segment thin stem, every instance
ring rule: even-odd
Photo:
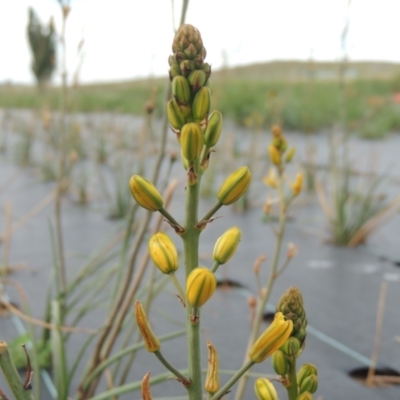
[[[180,224],[163,208],[162,207],[159,211],[166,219],[174,225],[175,225],[179,228],[181,228]]]
[[[186,305],[186,295],[181,285],[174,272],[170,272],[169,276],[177,290],[180,297],[185,307]]]
[[[8,348],[7,343],[3,341],[0,341],[0,366],[9,385],[16,399],[21,400],[33,400],[30,390],[25,389],[21,381],[21,379],[15,366],[11,358]]]
[[[217,261],[214,261],[214,263],[211,270],[214,274],[218,268],[221,264]]]
[[[154,354],[162,364],[178,378],[179,378],[179,380],[185,384],[185,385],[190,383],[189,381],[188,383],[188,378],[186,377],[169,363],[164,357],[161,353],[160,351],[155,351]]]
[[[255,341],[259,333],[263,315],[265,308],[271,293],[273,284],[276,278],[279,260],[285,228],[286,218],[286,211],[287,205],[285,201],[283,186],[283,171],[279,170],[278,190],[280,207],[279,220],[279,228],[277,234],[277,238],[274,252],[274,256],[268,281],[266,286],[265,291],[257,305],[255,314],[254,323],[249,339],[245,359],[246,363],[248,360],[248,352]],[[248,376],[243,376],[239,383],[237,391],[235,396],[235,400],[239,400],[243,398],[248,379]]]
[[[294,359],[294,362],[290,362],[289,365],[289,371],[288,376],[290,384],[286,387],[288,395],[288,400],[296,400],[298,396],[297,378],[296,373],[296,359]]]
[[[217,400],[221,398],[246,372],[248,370],[255,364],[253,361],[249,360],[246,364],[242,366],[222,388],[216,393],[212,396],[211,400]]]
[[[207,221],[221,208],[223,204],[222,204],[218,202],[217,204],[212,207],[209,211],[201,220],[199,224],[203,224],[202,223]]]

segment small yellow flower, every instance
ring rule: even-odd
[[[301,173],[297,173],[295,181],[292,183],[290,183],[294,196],[298,196],[300,193],[302,189],[303,181],[303,174]]]
[[[280,152],[276,146],[272,144],[271,143],[268,147],[268,151],[271,162],[277,166],[280,166],[282,161]]]
[[[258,378],[255,382],[254,389],[258,400],[278,400],[278,396],[276,390],[273,385],[271,381],[266,378]]]
[[[286,341],[289,337],[293,329],[293,322],[290,320],[285,320],[284,316],[281,312],[277,312],[273,321],[269,327],[263,332],[259,338],[254,344],[249,352],[249,356],[252,361],[256,363],[260,363],[262,362],[273,353],[279,349]]]
[[[163,200],[161,195],[153,184],[144,178],[138,175],[134,175],[130,178],[130,182],[129,182],[132,195],[138,204],[142,207],[152,212],[157,211],[161,209],[163,205]]]
[[[220,203],[226,206],[231,204],[235,202],[245,193],[247,189],[250,184],[251,178],[251,172],[247,166],[243,166],[235,171],[227,177],[221,186],[217,195],[218,199]]]
[[[276,188],[278,185],[278,181],[276,177],[276,173],[274,168],[270,168],[269,171],[268,175],[264,178],[263,177],[263,181],[264,183],[272,188]]]
[[[241,239],[241,233],[240,229],[236,227],[232,227],[225,232],[221,237],[219,237],[214,247],[213,257],[214,261],[216,261],[221,265],[226,263],[234,254],[238,246]]]
[[[210,270],[205,267],[199,267],[192,270],[187,279],[187,298],[188,302],[191,306],[196,308],[200,307],[210,299],[214,292],[216,288],[217,282],[214,274]]]
[[[165,274],[168,274],[177,270],[178,268],[178,254],[174,244],[167,234],[160,232],[152,236],[149,241],[149,253],[151,258],[161,272]]]

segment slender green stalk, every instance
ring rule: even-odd
[[[213,206],[205,216],[201,219],[200,224],[209,220],[222,206],[222,204],[218,202],[217,204]]]
[[[186,295],[181,285],[174,272],[170,272],[169,276],[178,292],[179,295],[182,301],[186,306]]]
[[[8,348],[7,343],[3,341],[0,341],[0,366],[9,385],[14,395],[17,400],[33,400],[33,397],[30,391],[24,388],[23,384],[16,368],[11,358]]]
[[[280,209],[279,218],[279,227],[277,233],[277,238],[275,246],[273,262],[272,264],[270,273],[265,292],[261,296],[261,298],[257,305],[254,321],[251,333],[249,337],[245,359],[246,363],[248,360],[248,352],[255,341],[259,333],[263,315],[265,308],[271,293],[273,284],[276,278],[278,270],[279,258],[282,245],[282,240],[284,235],[286,219],[286,211],[287,205],[285,202],[283,186],[283,171],[279,170],[278,189]],[[243,398],[248,379],[246,375],[240,379],[235,396],[235,400],[239,400]]]
[[[162,364],[170,371],[182,382],[185,384],[187,384],[189,383],[186,376],[185,376],[168,362],[164,357],[160,351],[158,351],[154,352],[155,355]]]
[[[297,378],[296,373],[296,359],[294,359],[294,362],[290,362],[289,365],[289,371],[288,376],[290,383],[290,385],[286,387],[288,395],[288,400],[296,400],[298,396]]]
[[[253,361],[249,360],[246,364],[241,367],[224,386],[216,393],[212,396],[210,400],[217,400],[221,398],[246,372],[248,370],[255,364]]]

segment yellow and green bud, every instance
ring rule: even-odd
[[[304,392],[302,393],[298,396],[296,400],[313,400],[313,395],[309,392]]]
[[[185,77],[180,75],[173,78],[172,83],[172,92],[175,98],[179,104],[187,105],[190,103],[191,99],[191,92],[190,87],[188,81]]]
[[[195,68],[194,62],[190,60],[183,60],[180,64],[179,66],[182,73],[186,78]]]
[[[204,63],[202,67],[203,71],[207,74],[206,75],[207,80],[210,76],[211,74],[211,65],[208,63]]]
[[[187,300],[190,305],[195,308],[199,308],[209,300],[213,294],[216,288],[217,282],[214,274],[210,270],[205,267],[198,267],[191,271],[187,279]]]
[[[292,160],[294,156],[296,151],[295,147],[291,147],[288,151],[285,157],[285,161],[286,163],[290,163]]]
[[[194,162],[200,155],[203,147],[203,138],[201,129],[199,124],[195,123],[189,123],[184,125],[181,131],[181,136],[180,141],[182,150],[182,154],[185,159],[190,163]]]
[[[135,310],[135,315],[137,324],[142,335],[144,340],[145,346],[148,352],[154,352],[159,351],[161,347],[158,338],[154,334],[149,324],[146,314],[142,305],[139,301],[136,301],[134,306]]]
[[[169,76],[171,83],[175,77],[181,75],[181,73],[180,69],[178,65],[172,65],[169,71]]]
[[[282,161],[281,158],[281,154],[277,147],[272,144],[271,143],[268,147],[268,151],[271,162],[277,166],[280,166]]]
[[[312,394],[316,392],[318,388],[318,379],[317,375],[310,375],[302,381],[301,385],[299,384],[298,384],[300,388],[300,393],[307,392],[311,393]]]
[[[181,110],[178,104],[175,100],[170,100],[167,104],[167,114],[169,122],[173,129],[180,131],[183,126],[185,123],[185,116],[183,115]]]
[[[287,359],[285,355],[281,350],[278,350],[272,354],[271,359],[272,365],[274,369],[277,374],[283,376],[287,374],[289,370],[289,364]]]
[[[207,128],[206,129],[204,135],[204,142],[206,146],[210,148],[214,146],[215,146],[218,141],[222,131],[222,115],[219,111],[215,110],[211,114],[208,120]]]
[[[302,365],[297,374],[297,382],[300,387],[302,383],[306,378],[307,378],[313,375],[318,375],[317,369],[315,366],[315,365],[308,363]]]
[[[142,207],[152,212],[157,211],[161,209],[163,205],[163,200],[161,195],[153,184],[144,178],[138,175],[134,175],[130,178],[130,182],[129,182],[132,195],[138,204]]]
[[[240,229],[236,227],[232,227],[226,231],[223,235],[219,237],[214,247],[213,257],[214,261],[216,261],[221,265],[226,263],[234,254],[238,246],[241,239],[241,233]]]
[[[212,342],[207,341],[208,357],[208,365],[207,374],[205,382],[205,390],[210,393],[215,393],[219,390],[220,386],[219,381],[219,370],[218,372],[219,365],[218,354],[215,348],[211,343]]]
[[[303,181],[303,174],[301,173],[297,173],[295,181],[291,183],[290,184],[291,190],[292,188],[293,194],[294,196],[298,196],[300,193],[302,189]]]
[[[278,400],[278,396],[275,388],[271,381],[266,378],[258,378],[255,382],[254,388],[256,396],[258,400]]]
[[[289,362],[293,363],[297,357],[301,354],[301,346],[299,340],[295,337],[290,337],[282,346],[280,349],[284,354]]]
[[[194,69],[189,75],[187,79],[190,86],[194,92],[198,90],[199,88],[203,87],[207,79],[206,74],[202,69]]]
[[[196,94],[193,102],[192,109],[192,113],[195,121],[200,122],[204,120],[210,111],[211,97],[210,89],[206,87],[201,87]]]
[[[251,178],[251,172],[247,166],[243,166],[235,171],[227,177],[221,186],[217,195],[219,202],[223,205],[229,205],[235,202],[245,193],[247,189],[250,184]]]
[[[167,234],[159,232],[152,236],[149,241],[149,253],[151,258],[155,264],[162,273],[167,274],[174,272],[178,269],[178,254],[176,248],[174,244]]]
[[[269,327],[264,331],[258,339],[253,345],[249,353],[250,360],[256,363],[261,363],[268,357],[280,348],[286,341],[289,337],[291,333],[293,328],[293,324],[291,320],[286,320],[281,312],[277,312],[273,321]]]

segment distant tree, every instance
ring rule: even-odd
[[[50,80],[55,68],[56,50],[56,35],[53,20],[52,18],[47,26],[42,25],[38,17],[33,8],[29,8],[29,22],[27,28],[28,39],[32,54],[33,59],[31,67],[37,81],[39,87],[41,87]]]

